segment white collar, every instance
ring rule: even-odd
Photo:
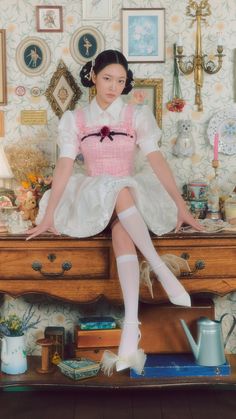
[[[119,97],[107,108],[105,110],[101,109],[101,107],[97,104],[96,97],[91,101],[90,106],[91,114],[92,118],[96,118],[101,115],[107,114],[116,120],[117,120],[124,105],[124,104],[121,98]]]

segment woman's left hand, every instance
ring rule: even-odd
[[[199,221],[192,216],[192,215],[187,209],[185,205],[182,206],[178,208],[178,214],[177,223],[175,231],[177,233],[183,224],[187,224],[191,226],[196,230],[199,231],[203,231],[205,230],[203,226],[199,223]]]

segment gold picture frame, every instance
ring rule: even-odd
[[[162,129],[162,118],[163,96],[163,79],[156,78],[154,79],[143,79],[139,78],[134,80],[134,87],[128,95],[122,95],[122,98],[125,103],[130,103],[136,105],[148,105],[151,109],[156,119],[158,126]],[[89,95],[90,102],[95,95],[96,91],[95,86],[90,88]]]
[[[44,93],[52,109],[56,115],[60,118],[66,110],[73,110],[82,93],[73,76],[63,61],[64,60],[60,60],[58,66],[51,79],[48,87]]]
[[[7,103],[7,87],[6,68],[6,30],[4,29],[0,29],[0,105],[6,105]]]

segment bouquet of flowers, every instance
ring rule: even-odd
[[[174,44],[174,66],[173,81],[172,94],[172,98],[167,102],[166,106],[169,111],[174,112],[182,112],[183,109],[186,103],[182,96],[181,88],[179,78],[179,70],[176,58],[176,44]]]
[[[23,188],[23,192],[26,191],[26,192],[31,191],[32,193],[35,197],[38,203],[45,191],[51,188],[52,180],[52,176],[50,175],[44,176],[38,175],[34,173],[30,173],[26,175],[27,179],[21,182],[21,187]]]
[[[35,313],[35,310],[34,312],[31,305],[28,310],[23,314],[22,318],[15,314],[10,314],[6,317],[1,317],[0,315],[0,334],[7,336],[22,336],[28,329],[32,328],[36,329],[36,325],[40,322],[40,317],[39,316],[36,320],[32,320]]]

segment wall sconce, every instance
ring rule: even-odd
[[[194,72],[195,92],[195,103],[198,111],[203,111],[203,107],[201,95],[201,90],[203,86],[203,81],[204,71],[208,74],[215,74],[221,69],[223,61],[223,44],[221,36],[219,36],[217,48],[217,54],[214,56],[217,57],[217,63],[213,60],[207,58],[207,54],[203,54],[202,49],[201,22],[206,23],[206,17],[211,15],[210,4],[209,6],[208,0],[201,0],[199,4],[196,1],[190,0],[186,10],[186,15],[192,17],[192,27],[196,20],[197,27],[196,36],[195,54],[189,57],[183,56],[183,44],[181,34],[179,37],[177,44],[177,52],[176,56],[179,68],[183,74],[188,75]]]

